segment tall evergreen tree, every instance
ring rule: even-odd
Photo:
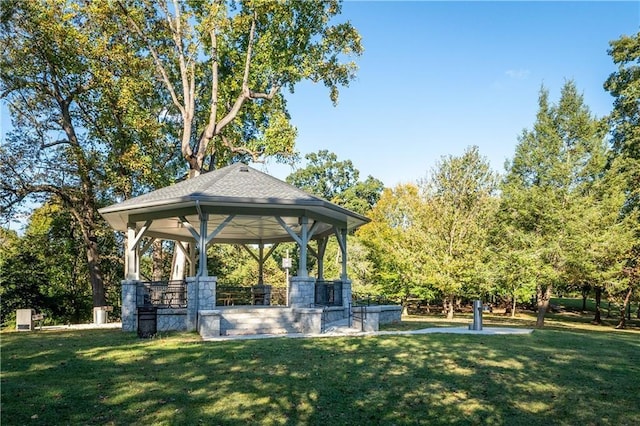
[[[620,234],[612,231],[618,225],[617,216],[611,217],[607,206],[602,204],[602,199],[609,199],[614,195],[603,192],[602,180],[606,157],[605,128],[602,121],[592,116],[572,81],[564,84],[558,105],[550,105],[547,90],[543,88],[540,93],[537,119],[532,130],[525,130],[519,140],[514,157],[502,186],[502,198],[499,219],[504,225],[505,236],[512,249],[526,254],[533,267],[525,268],[532,276],[521,277],[526,281],[533,280],[536,284],[538,307],[537,327],[543,326],[553,288],[571,282],[581,285],[593,279],[597,287],[619,282],[615,272],[619,251],[609,253],[605,250],[595,250],[596,238],[608,240],[602,244],[611,247],[611,239]],[[623,246],[624,237],[615,241]],[[604,282],[605,276],[612,279]]]
[[[618,70],[610,75],[603,86],[614,98],[614,107],[609,119],[611,130],[612,154],[610,158],[610,170],[623,176],[625,181],[626,197],[623,214],[631,218],[635,216],[636,224],[635,238],[636,242],[628,254],[624,270],[629,286],[622,295],[620,322],[619,327],[624,327],[625,316],[624,311],[631,299],[634,291],[638,291],[640,285],[640,212],[640,32],[634,35],[624,36],[612,42],[608,52],[614,63],[618,66]]]

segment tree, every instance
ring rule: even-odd
[[[329,88],[331,101],[338,103],[339,86],[347,86],[354,77],[357,68],[351,57],[358,56],[363,52],[360,36],[350,23],[332,24],[332,20],[341,12],[340,1],[298,1],[276,2],[211,0],[199,2],[159,0],[140,0],[131,2],[117,1],[121,16],[132,36],[145,46],[144,51],[153,62],[156,76],[170,102],[165,107],[180,125],[175,128],[183,158],[189,166],[189,178],[234,161],[262,161],[273,156],[279,161],[288,161],[295,158],[294,147],[296,132],[290,121],[283,89],[293,92],[297,83],[304,80],[323,83]],[[176,250],[174,254],[174,279],[182,278],[185,260],[182,251]]]
[[[636,241],[640,240],[639,212],[640,208],[640,108],[639,104],[640,92],[640,32],[632,36],[623,36],[619,39],[611,42],[608,53],[618,67],[617,71],[611,74],[604,84],[604,88],[614,97],[614,106],[609,118],[611,137],[612,154],[610,158],[610,169],[619,173],[625,178],[626,200],[622,213],[628,217],[636,216],[635,233]],[[636,242],[633,248],[629,250],[624,270],[629,285],[622,297],[621,311],[619,327],[624,327],[624,310],[631,299],[633,293],[640,285],[640,245]]]
[[[316,153],[311,153],[304,156],[307,161],[306,166],[295,171],[286,178],[287,182],[310,193],[326,199],[341,206],[366,216],[380,198],[383,187],[382,182],[369,175],[364,182],[359,180],[359,172],[350,160],[338,161],[337,155],[326,150],[321,150]],[[368,284],[370,277],[370,264],[367,258],[367,250],[360,242],[357,234],[349,236],[349,251],[348,274],[351,278],[354,292],[367,293],[376,292],[375,288]],[[325,277],[339,277],[342,271],[342,256],[341,251],[336,241],[329,239],[325,248],[324,258],[328,260],[323,265],[323,272]]]
[[[537,326],[542,327],[554,286],[570,284],[581,286],[587,283],[600,286],[616,284],[615,280],[602,281],[605,276],[615,275],[617,248],[613,253],[609,249],[617,246],[608,242],[598,249],[594,236],[609,241],[619,233],[616,209],[611,210],[611,205],[603,204],[603,199],[615,203],[616,188],[610,188],[607,194],[602,180],[606,158],[605,131],[602,121],[593,117],[577,91],[574,83],[570,81],[563,87],[558,105],[550,105],[547,91],[543,88],[540,93],[537,119],[532,130],[525,130],[519,140],[514,158],[508,168],[508,173],[503,183],[499,222],[504,224],[503,231],[512,250],[524,253],[534,267],[526,267],[527,275],[522,277],[525,281],[535,280],[538,303]],[[624,237],[615,241],[622,244]]]
[[[3,271],[0,275],[0,323],[3,327],[10,321],[15,319],[15,309],[32,308],[38,309],[42,307],[44,298],[39,289],[39,285],[43,278],[44,272],[38,267],[38,258],[32,254],[24,251],[20,245],[20,238],[15,231],[10,231],[0,228],[0,271]]]
[[[368,250],[368,260],[372,266],[371,279],[374,284],[371,289],[375,294],[379,294],[391,299],[404,301],[411,296],[429,299],[433,298],[433,292],[422,277],[420,267],[415,255],[418,249],[418,239],[414,237],[414,231],[418,229],[416,213],[420,210],[420,200],[418,186],[409,184],[399,185],[392,189],[384,189],[380,198],[369,214],[371,222],[361,227],[356,233],[359,239]]]
[[[362,54],[360,36],[349,23],[332,24],[332,19],[341,12],[339,1],[308,2],[304,1],[270,2],[248,1],[212,1],[193,2],[158,0],[140,0],[132,2],[117,1],[120,11],[130,30],[144,45],[153,62],[156,74],[172,104],[166,106],[180,116],[179,136],[182,154],[190,169],[190,176],[199,175],[208,159],[208,168],[212,169],[233,159],[248,159],[259,161],[270,156],[285,158],[292,156],[296,132],[290,122],[282,89],[294,90],[296,83],[308,79],[315,82],[322,82],[329,88],[331,100],[337,103],[339,86],[347,86],[355,74],[356,64],[344,59]]]
[[[518,232],[514,228],[507,225],[499,211],[494,222],[494,226],[491,230],[490,236],[491,258],[493,262],[491,273],[495,283],[494,291],[500,295],[504,295],[510,298],[511,316],[515,318],[517,303],[529,301],[536,292],[536,284],[535,280],[537,263],[532,248],[532,242],[526,240],[529,236]]]
[[[0,256],[0,268],[4,273],[2,277],[2,311],[3,321],[8,317],[12,317],[16,308],[32,308],[44,313],[48,322],[55,323],[79,323],[91,319],[91,286],[89,285],[87,264],[78,256],[83,244],[82,237],[78,226],[68,212],[59,203],[49,202],[33,211],[26,227],[24,235],[11,238]],[[121,273],[121,256],[104,251],[103,269],[107,282]],[[115,247],[112,232],[97,234],[100,247]]]
[[[94,306],[106,305],[105,287],[98,236],[101,221],[96,208],[108,198],[130,195],[145,178],[148,185],[162,180],[163,161],[172,156],[159,132],[161,125],[153,108],[152,81],[147,74],[145,62],[128,49],[119,46],[125,37],[111,17],[108,3],[79,4],[60,0],[45,2],[2,2],[2,34],[3,52],[0,70],[2,96],[8,104],[12,117],[13,130],[0,150],[3,160],[0,166],[0,189],[3,217],[7,218],[25,201],[41,203],[55,197],[73,217],[81,234],[92,290]]]
[[[338,161],[337,155],[326,150],[321,150],[316,153],[306,154],[307,165],[286,177],[287,182],[299,188],[361,214],[366,214],[378,201],[383,188],[383,183],[369,175],[365,181],[359,181],[359,172],[350,160]]]
[[[423,267],[426,281],[431,283],[445,297],[447,318],[452,320],[454,313],[454,299],[459,296],[480,297],[487,292],[488,275],[489,271],[486,259],[486,251],[488,240],[488,234],[496,205],[494,193],[497,185],[497,176],[491,169],[487,160],[481,156],[477,147],[473,145],[460,157],[450,156],[442,159],[435,167],[430,177],[421,183],[423,199],[418,222],[420,230],[415,236],[421,240],[421,249],[417,254]]]

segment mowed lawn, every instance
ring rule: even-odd
[[[531,335],[473,335],[441,334],[246,340],[201,342],[196,334],[178,333],[151,339],[138,339],[135,334],[112,330],[40,331],[27,333],[3,332],[1,336],[1,425],[108,425],[153,424],[376,425],[457,424],[530,425],[640,425],[640,332],[585,328],[572,324],[570,328],[553,328],[534,331]]]

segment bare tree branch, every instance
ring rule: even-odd
[[[46,149],[54,147],[60,145],[65,145],[63,144],[71,145],[71,142],[67,139],[64,139],[56,141],[49,143],[42,143],[41,145],[41,149]]]
[[[258,151],[249,150],[248,148],[240,147],[233,145],[223,134],[219,134],[222,140],[225,145],[231,152],[241,154],[249,155],[252,157],[252,161],[256,163],[263,162],[260,158],[261,153]]]
[[[247,52],[245,62],[245,69],[244,71],[242,88],[243,92],[248,90],[248,82],[251,60],[252,53],[255,35],[255,30],[257,18],[257,14],[254,10],[254,13],[251,25],[248,44],[247,48]]]

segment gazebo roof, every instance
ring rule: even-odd
[[[332,233],[334,227],[352,230],[368,222],[368,218],[316,196],[307,193],[289,184],[241,163],[237,163],[119,203],[100,209],[100,213],[115,230],[127,231],[127,224],[137,224],[138,228],[151,220],[145,235],[172,240],[191,241],[193,237],[181,218],[185,218],[194,229],[199,229],[201,216],[208,214],[208,234],[217,229],[223,222],[228,221],[213,240],[217,242],[242,243],[272,243],[292,240],[290,234],[282,226],[279,218],[294,232],[299,233],[301,216],[317,222],[314,237],[326,236]]]

